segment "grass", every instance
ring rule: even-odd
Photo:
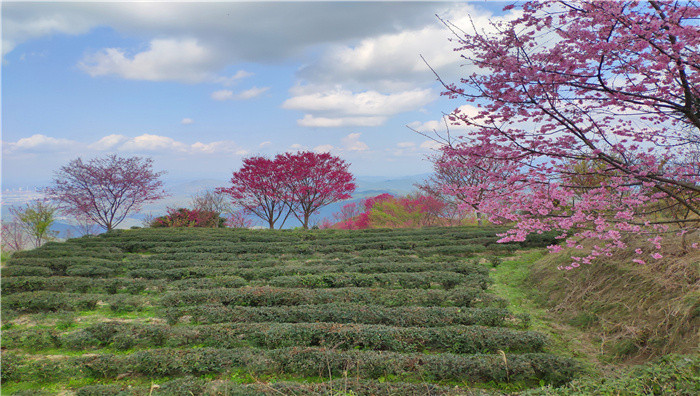
[[[557,266],[567,261],[569,252],[553,256],[542,251],[523,252],[502,262],[491,271],[495,283],[491,289],[509,301],[511,311],[531,314],[532,329],[550,335],[552,344],[551,350],[556,353],[577,358],[586,367],[581,376],[567,385],[558,388],[546,386],[526,391],[523,395],[675,395],[700,395],[700,356],[698,352],[698,320],[700,316],[700,294],[698,290],[698,268],[700,264],[700,255],[695,252],[684,253],[676,248],[677,254],[646,266],[630,265],[630,256],[623,252],[599,263],[572,271],[558,271]]]
[[[536,264],[546,258],[548,253],[542,249],[522,251],[515,256],[502,261],[491,273],[494,283],[491,287],[495,294],[504,298],[509,302],[509,309],[515,313],[528,314],[531,318],[530,323],[532,330],[542,332],[550,337],[550,348],[554,353],[579,359],[589,371],[596,362],[595,356],[600,345],[592,340],[590,336],[579,329],[554,319],[546,307],[541,304],[542,294],[532,287],[531,278],[532,271]],[[557,271],[555,267],[552,271]]]

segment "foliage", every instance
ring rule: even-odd
[[[119,157],[115,155],[97,158],[84,163],[81,158],[70,161],[68,165],[61,167],[56,173],[51,186],[46,193],[59,204],[61,210],[80,219],[87,219],[109,231],[113,229],[123,221],[128,214],[139,210],[143,204],[163,198],[167,195],[163,190],[163,182],[159,179],[164,173],[152,171],[152,159],[137,157]]]
[[[266,222],[270,229],[274,229],[277,221],[281,219],[280,229],[291,214],[301,222],[304,229],[309,229],[310,217],[322,207],[340,200],[349,198],[355,187],[352,176],[347,169],[349,165],[339,158],[326,153],[300,152],[295,154],[289,153],[279,154],[272,160],[262,157],[251,157],[243,159],[243,167],[232,175],[231,182],[232,186],[215,190],[230,196],[234,205],[241,207]]]
[[[228,195],[235,206],[240,207],[266,222],[270,229],[274,229],[277,221],[281,219],[280,229],[284,224],[289,215],[289,210],[284,199],[283,186],[284,173],[279,169],[278,162],[262,157],[249,157],[243,159],[243,165],[238,171],[234,172],[230,181],[232,186],[217,188],[217,192]]]
[[[11,224],[15,223],[22,230],[8,229],[9,244],[14,248],[21,247],[21,237],[12,234],[18,232],[24,232],[29,238],[34,247],[39,247],[46,241],[52,239],[56,233],[51,231],[50,229],[55,220],[55,215],[57,211],[56,207],[48,203],[41,200],[36,200],[26,204],[23,208],[10,207],[9,211],[14,216],[14,220]],[[13,227],[9,224],[8,227]]]
[[[231,228],[252,228],[253,224],[252,220],[247,217],[245,212],[241,210],[235,211],[229,214],[226,218],[225,222],[225,226]]]
[[[406,196],[397,198],[387,193],[363,199],[359,205],[355,203],[349,203],[343,206],[340,212],[333,215],[337,222],[333,228],[354,230],[372,228],[415,228],[442,225],[448,223],[445,210],[447,206],[445,202],[433,196],[420,194]]]
[[[348,170],[349,165],[343,160],[328,153],[316,153],[308,152],[287,153],[276,156],[274,161],[279,164],[280,168],[283,173],[284,193],[285,200],[293,215],[301,222],[304,229],[308,229],[310,216],[315,213],[321,208],[335,202],[349,198],[355,189],[354,178]]]
[[[569,3],[526,2],[517,18],[496,24],[491,31],[467,33],[446,22],[456,35],[461,56],[479,71],[462,79],[460,84],[445,84],[447,97],[464,99],[480,107],[473,112],[463,106],[448,116],[453,123],[468,127],[468,136],[449,144],[442,152],[455,157],[466,171],[477,170],[484,175],[479,185],[469,187],[443,180],[443,191],[456,196],[498,222],[516,222],[502,241],[521,241],[527,234],[550,230],[559,231],[570,247],[579,246],[581,238],[599,241],[585,254],[576,254],[565,268],[571,269],[625,247],[624,234],[644,235],[655,248],[672,223],[680,233],[696,230],[700,221],[700,169],[697,164],[697,138],[700,127],[700,79],[697,24],[700,8],[694,2],[672,1],[629,2],[581,1]],[[659,251],[639,255],[638,262],[663,256]],[[499,171],[482,164],[499,161]]]
[[[180,208],[178,209],[168,209],[166,216],[156,218],[152,221],[150,226],[155,228],[162,227],[201,227],[214,228],[223,227],[226,221],[226,219],[220,216],[219,212],[212,211],[208,211],[201,209],[192,209]]]
[[[593,394],[647,395],[689,396],[698,394],[700,379],[700,360],[697,356],[669,355],[652,362],[616,372],[613,377],[601,377],[578,379],[562,387],[547,386],[540,389],[532,390],[522,393],[529,396],[540,395],[545,396],[583,396]]]

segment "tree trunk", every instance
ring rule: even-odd
[[[476,215],[477,221],[478,226],[482,226],[483,224],[482,213],[478,211],[476,211]]]

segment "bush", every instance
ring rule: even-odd
[[[47,312],[83,310],[91,310],[95,308],[99,299],[99,295],[87,295],[39,291],[35,292],[17,293],[3,298],[2,303],[3,311],[8,308],[24,313]]]
[[[220,213],[204,210],[180,208],[178,209],[168,209],[168,214],[165,216],[159,217],[155,219],[150,223],[150,227],[156,228],[163,227],[195,227],[220,228],[225,226],[226,219],[220,216]]]
[[[7,277],[31,276],[42,277],[49,277],[53,275],[53,271],[49,268],[44,267],[40,266],[9,266],[2,269],[2,275],[3,279]]]

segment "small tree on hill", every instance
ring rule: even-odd
[[[299,152],[295,154],[287,153],[276,156],[275,161],[284,174],[285,200],[291,212],[302,224],[302,228],[309,229],[309,218],[321,208],[335,202],[350,198],[355,188],[353,175],[348,171],[349,165],[339,158],[327,153]]]
[[[235,206],[239,207],[265,221],[270,229],[274,229],[277,221],[282,220],[280,228],[284,225],[290,213],[284,193],[284,174],[280,169],[278,163],[267,158],[258,156],[245,158],[241,169],[233,173],[230,187],[217,188],[216,191],[228,195]]]
[[[51,239],[56,235],[50,229],[54,222],[57,209],[55,206],[41,200],[36,200],[26,204],[23,208],[10,207],[9,211],[14,217],[15,222],[24,232],[29,238],[34,247],[39,247],[46,241]]]
[[[228,194],[234,205],[243,208],[266,222],[274,230],[276,221],[281,220],[280,229],[290,215],[294,215],[301,223],[304,228],[308,228],[310,217],[322,207],[340,200],[350,198],[350,194],[354,189],[353,177],[347,170],[348,164],[338,158],[326,153],[299,152],[295,154],[287,153],[278,155],[272,160],[262,157],[251,157],[244,159],[242,168],[233,174],[230,187],[216,189],[219,192]]]
[[[93,159],[84,163],[81,158],[70,161],[68,165],[62,167],[57,171],[52,185],[48,190],[49,196],[59,203],[59,208],[68,214],[94,222],[108,231],[119,225],[129,213],[137,212],[143,204],[157,200],[166,196],[160,176],[164,173],[152,171],[152,159],[137,157],[119,157],[114,155]]]
[[[10,222],[2,222],[1,227],[0,242],[0,246],[3,252],[12,252],[24,250],[29,242],[27,235],[17,219],[14,219]]]

